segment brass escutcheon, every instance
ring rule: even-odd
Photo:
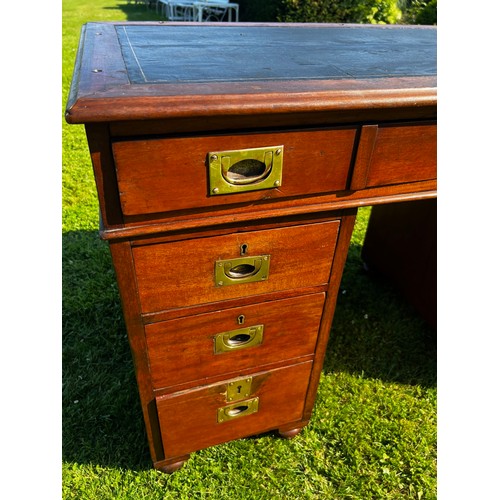
[[[226,402],[232,402],[241,400],[251,396],[252,392],[252,385],[253,377],[249,376],[247,377],[238,379],[228,382],[226,392]]]

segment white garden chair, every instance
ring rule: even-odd
[[[158,0],[162,5],[162,13],[164,13],[169,21],[194,21],[194,2],[186,0]]]
[[[199,0],[195,2],[195,17],[197,21],[202,22],[202,21],[209,22],[221,22],[228,13],[228,21],[232,21],[232,13],[235,12],[235,21],[238,22],[238,16],[239,6],[237,3],[233,3],[228,0]]]

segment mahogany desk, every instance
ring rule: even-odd
[[[292,437],[310,421],[357,207],[436,198],[436,31],[435,27],[304,24],[89,23],[83,27],[66,117],[69,123],[85,124],[101,211],[101,237],[109,242],[119,288],[154,467],[169,473],[182,465],[193,451],[222,442],[275,429],[283,436]],[[384,238],[377,237],[375,247],[384,246]],[[420,226],[418,213],[413,224]]]

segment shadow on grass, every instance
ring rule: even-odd
[[[115,6],[105,7],[106,10],[120,10],[125,13],[127,21],[166,21],[166,17],[161,14],[160,10],[156,11],[156,2],[152,1],[147,5],[143,3],[136,3],[133,1],[117,3]]]
[[[150,469],[151,465],[131,356],[128,344],[114,272],[107,244],[99,239],[97,232],[76,231],[63,234],[63,459],[68,462],[89,463],[138,470]],[[436,369],[435,332],[427,326],[390,286],[373,280],[362,270],[359,245],[352,245],[345,270],[331,337],[324,365],[324,372],[341,371],[407,384],[436,385]]]
[[[365,272],[361,258],[361,245],[351,245],[342,280],[329,343],[323,368],[324,372],[341,371],[381,380],[426,387],[435,387],[437,379],[437,363],[436,330],[428,325],[414,309],[405,300],[391,284]]]
[[[63,381],[62,401],[63,459],[68,462],[95,463],[105,466],[132,468],[136,470],[149,469],[151,465],[131,356],[121,311],[121,306],[109,249],[96,232],[79,231],[63,234]]]

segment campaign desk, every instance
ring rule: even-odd
[[[182,24],[152,23],[89,23],[83,27],[66,117],[68,123],[85,124],[101,212],[101,237],[108,241],[118,282],[152,459],[156,468],[170,473],[180,467],[193,451],[230,440],[274,430],[284,437],[293,437],[308,423],[312,412],[357,207],[436,198],[436,31],[435,27],[309,24]],[[409,265],[418,266],[418,255]]]

